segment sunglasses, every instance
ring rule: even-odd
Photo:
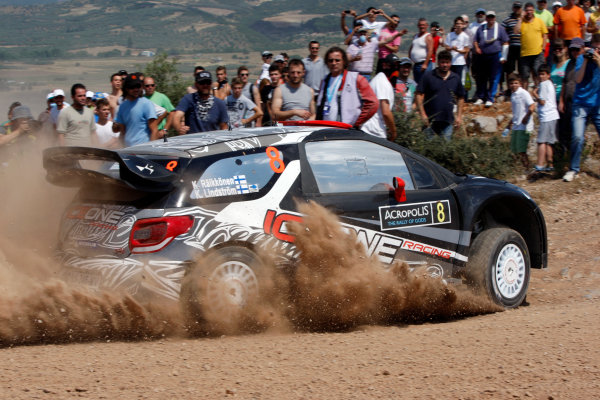
[[[331,59],[331,58],[326,61],[330,63],[338,62],[342,62],[342,59]]]
[[[249,76],[249,73],[240,73],[240,76]]]
[[[143,86],[148,87],[154,87],[157,85],[153,84],[146,84]]]

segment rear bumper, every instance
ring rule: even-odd
[[[143,257],[130,257],[122,259],[106,257],[84,258],[76,256],[63,255],[59,256],[62,267],[59,274],[61,279],[72,285],[82,285],[97,290],[107,290],[127,294],[138,300],[150,300],[163,299],[178,301],[181,282],[190,262],[154,259]]]

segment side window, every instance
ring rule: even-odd
[[[192,199],[198,199],[240,195],[259,192],[270,180],[275,173],[269,164],[270,160],[263,151],[253,154],[243,154],[238,156],[221,159],[210,165],[198,179],[192,181],[192,192],[189,197]]]
[[[307,142],[305,148],[308,162],[315,177],[320,193],[333,193],[379,191],[389,191],[392,187],[393,177],[400,177],[406,182],[406,190],[413,190],[414,186],[409,172],[401,153],[380,145],[371,142],[359,140],[332,140],[330,141]]]
[[[407,162],[409,165],[413,175],[417,188],[422,189],[434,189],[439,187],[439,186],[434,178],[431,174],[429,170],[418,161],[412,158],[407,156]]]

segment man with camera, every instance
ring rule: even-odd
[[[592,35],[591,44],[591,48],[587,48],[583,54],[577,57],[575,69],[575,81],[577,82],[573,96],[572,115],[572,126],[573,130],[571,144],[570,169],[564,176],[563,180],[569,182],[576,178],[580,170],[580,162],[581,154],[584,144],[584,134],[586,125],[588,118],[594,124],[598,133],[600,134],[600,33],[596,33]]]
[[[375,9],[374,7],[370,7],[366,9],[366,13],[358,16],[355,16],[355,20],[360,21],[365,28],[371,31],[371,37],[376,40],[379,40],[379,36],[381,35],[381,31],[389,22],[396,23],[396,21],[386,14],[383,10],[379,9]],[[388,21],[377,21],[378,16],[384,17]],[[348,11],[352,12],[352,10],[347,10],[346,13],[348,13]]]

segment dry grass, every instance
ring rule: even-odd
[[[202,8],[202,11],[215,15],[220,16],[225,16],[233,13],[235,11],[224,9],[216,8],[212,8],[208,7],[210,8]]]
[[[61,16],[66,17],[77,16],[81,16],[86,14],[91,11],[95,10],[99,10],[101,8],[90,4],[86,4],[75,8],[72,8],[68,13],[62,14],[61,15]]]
[[[296,10],[292,11],[284,12],[271,17],[263,19],[269,22],[278,22],[299,23],[303,23],[312,19],[315,18],[324,16],[324,14],[301,14],[301,10]]]

